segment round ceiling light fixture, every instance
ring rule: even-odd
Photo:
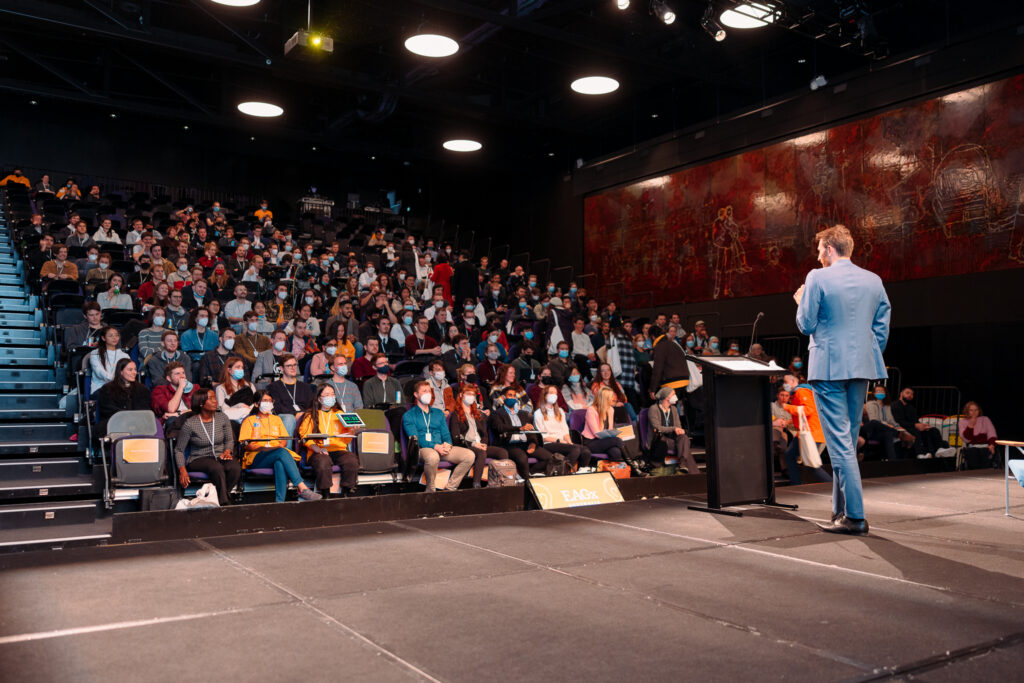
[[[238,104],[237,109],[242,113],[250,116],[268,118],[281,116],[284,112],[283,108],[277,105],[271,103],[255,101],[247,101]]]
[[[261,0],[212,0],[214,3],[227,6],[238,7],[246,7],[258,4]]]
[[[459,49],[459,43],[450,37],[437,34],[419,34],[406,39],[404,44],[407,50],[421,56],[433,58],[440,58],[454,55]]]
[[[571,89],[577,93],[589,95],[601,95],[613,92],[619,88],[619,83],[616,79],[604,76],[588,76],[576,80],[571,83]]]
[[[766,3],[750,2],[752,3],[741,3],[733,9],[725,10],[719,17],[721,23],[730,28],[743,29],[759,28],[775,22],[779,15],[778,9]]]
[[[482,148],[482,144],[478,141],[470,139],[452,139],[444,142],[442,146],[447,150],[457,152],[465,153],[478,151]]]

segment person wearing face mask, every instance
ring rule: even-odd
[[[242,323],[243,333],[237,335],[234,352],[246,360],[247,365],[251,367],[254,363],[258,354],[271,348],[272,344],[269,338],[259,332],[260,325],[256,311],[249,311],[244,314]]]
[[[109,254],[97,252],[95,259],[87,258],[88,263],[86,268],[79,268],[80,272],[85,272],[85,282],[94,286],[103,283],[107,283],[114,274],[110,267],[113,258]],[[90,249],[90,257],[92,252]]]
[[[321,384],[330,385],[334,392],[338,409],[342,412],[352,412],[362,409],[364,406],[361,393],[356,385],[347,378],[350,374],[348,359],[341,355],[337,355],[333,357],[331,377]]]
[[[217,348],[219,341],[217,333],[210,329],[211,315],[208,308],[196,308],[190,315],[187,329],[181,334],[181,349],[195,361],[200,360],[203,354]]]
[[[481,385],[489,390],[498,377],[498,371],[501,365],[500,360],[499,346],[495,343],[488,342],[485,347],[483,354],[484,360],[477,366],[476,371]]]
[[[542,368],[541,364],[536,358],[538,346],[532,339],[528,339],[522,342],[519,355],[511,364],[515,369],[517,377],[517,381],[524,386],[534,383]]]
[[[813,390],[808,384],[801,384],[797,376],[787,373],[783,378],[781,389],[789,394],[789,402],[783,407],[790,413],[794,425],[799,429],[799,411],[802,407],[814,441],[820,451],[825,441]],[[799,454],[799,439],[794,439],[786,453],[787,461],[787,470],[792,484],[800,484],[802,480],[797,461]],[[819,468],[814,472],[819,481],[832,481],[823,469]]]
[[[233,356],[228,358],[223,367],[215,389],[215,393],[219,408],[231,421],[233,425],[240,424],[253,408],[254,402],[255,386],[246,380],[246,367],[244,362],[239,356]]]
[[[289,287],[287,283],[279,282],[275,288],[274,299],[265,304],[265,308],[268,321],[272,323],[276,329],[283,329],[287,324],[290,319],[294,317],[294,311],[291,304],[289,291]]]
[[[509,459],[507,451],[497,446],[490,445],[486,417],[480,408],[480,391],[475,385],[467,384],[460,388],[459,394],[449,418],[448,425],[454,443],[469,449],[475,454],[473,469],[473,488],[480,488],[482,475],[488,458],[496,460]]]
[[[555,352],[549,358],[548,364],[544,367],[549,370],[552,377],[555,383],[560,386],[566,382],[572,370],[578,370],[575,363],[570,355],[569,345],[568,341],[563,340],[557,343]]]
[[[282,374],[280,363],[287,350],[287,334],[282,330],[277,330],[271,336],[271,347],[258,354],[252,368],[251,381],[255,384],[257,389],[265,389],[273,379]]]
[[[147,358],[161,349],[163,333],[167,331],[165,309],[161,307],[154,307],[150,312],[149,326],[138,332],[137,339],[137,344],[139,357],[143,359]]]
[[[571,369],[561,390],[563,398],[570,411],[586,409],[593,404],[595,396],[592,390],[584,380],[578,369],[574,367]]]
[[[787,369],[791,373],[799,377],[805,376],[804,363],[800,356],[794,356],[791,361]]]
[[[376,282],[377,276],[376,267],[374,261],[368,260],[365,265],[365,269],[362,273],[358,275],[358,286],[360,290],[368,290],[372,284]]]
[[[432,388],[435,401],[432,407],[442,410],[447,419],[456,404],[454,393],[447,379],[444,363],[439,359],[435,359],[428,364],[424,371],[425,378]]]
[[[177,333],[171,330],[165,330],[161,336],[161,348],[145,358],[143,364],[150,387],[156,387],[165,383],[164,369],[168,363],[174,362],[185,365],[186,378],[191,381],[191,360],[179,349],[180,341]]]
[[[742,355],[740,351],[740,347],[738,342],[732,339],[729,343],[728,349],[725,355],[728,356],[738,356]]]
[[[477,344],[476,351],[477,358],[486,358],[487,345],[495,345],[499,354],[498,360],[503,363],[508,362],[508,342],[500,323],[496,321],[492,321],[486,325],[481,336],[481,341]]]
[[[720,341],[717,336],[711,336],[709,338],[707,346],[703,348],[701,355],[708,356],[717,356],[722,355]]]
[[[163,424],[165,433],[174,433],[180,426],[180,419],[188,410],[194,393],[198,388],[190,380],[187,374],[187,366],[177,361],[172,361],[164,365],[162,381],[160,385],[153,388],[150,407]]]
[[[503,364],[497,369],[495,381],[491,384],[488,396],[488,404],[494,409],[500,409],[504,399],[506,390],[510,387],[516,389],[516,397],[521,409],[532,412],[533,406],[531,400],[522,385],[518,383],[516,369],[510,364]]]
[[[570,467],[580,474],[593,472],[594,468],[590,467],[592,455],[589,449],[585,446],[573,443],[570,433],[567,414],[559,405],[560,394],[557,387],[549,385],[541,389],[542,400],[534,413],[534,425],[541,432],[544,446],[548,451],[563,455]]]
[[[470,364],[475,366],[478,361],[472,351],[469,340],[465,335],[460,334],[456,334],[451,341],[453,348],[442,355],[440,360],[443,362],[447,377],[456,378],[458,374],[458,368],[463,365]]]
[[[236,343],[235,332],[229,327],[225,327],[218,333],[219,344],[214,350],[205,352],[201,358],[198,375],[200,383],[207,386],[219,382],[219,378],[226,361],[232,354]],[[244,368],[242,378],[245,376]]]
[[[648,408],[648,442],[652,444],[651,451],[651,461],[663,462],[668,454],[670,443],[678,460],[677,470],[689,474],[699,474],[699,468],[691,452],[690,437],[682,427],[679,411],[677,410],[678,396],[672,388],[662,388],[656,394],[657,403]]]
[[[266,391],[258,391],[254,397],[254,408],[241,424],[238,442],[242,445],[242,469],[270,469],[274,470],[275,488],[275,502],[285,502],[287,493],[287,485],[289,481],[296,487],[299,501],[310,501],[321,500],[323,496],[309,488],[303,480],[297,464],[300,458],[298,454],[287,448],[289,441],[289,435],[281,419],[273,413],[274,402]]]
[[[553,452],[544,447],[539,434],[524,434],[523,432],[536,431],[532,422],[533,417],[530,411],[520,409],[518,397],[520,389],[513,386],[507,388],[502,399],[501,408],[493,409],[489,421],[490,428],[495,437],[495,443],[508,451],[509,456],[516,464],[517,471],[520,477],[528,480],[531,476],[529,458],[536,458],[538,469],[547,470],[549,464],[554,458]]]
[[[268,203],[265,199],[260,201],[259,207],[253,214],[259,221],[261,223],[268,219],[272,220],[274,215],[272,211],[268,207]]]
[[[893,415],[890,399],[884,384],[877,384],[873,389],[871,395],[865,404],[864,410],[866,419],[860,431],[860,435],[865,438],[867,442],[874,442],[882,445],[885,458],[891,461],[899,457],[896,447],[905,434],[907,436],[906,441],[913,445],[913,438],[897,424]],[[899,453],[903,453],[902,448]]]
[[[467,448],[454,445],[447,421],[442,411],[432,407],[434,400],[434,393],[428,381],[422,380],[415,384],[413,391],[416,404],[404,413],[402,420],[402,427],[406,438],[415,439],[419,447],[419,458],[423,467],[426,492],[434,492],[438,466],[442,458],[454,466],[445,489],[449,491],[456,490],[464,477],[476,460],[476,453]]]
[[[371,358],[370,362],[374,370],[374,375],[365,379],[362,389],[363,404],[367,407],[399,405],[403,403],[402,387],[399,381],[390,376],[391,369],[388,363],[388,357],[379,353]]]

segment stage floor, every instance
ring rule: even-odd
[[[1024,656],[1024,490],[1012,488],[1013,518],[1004,517],[1002,474],[985,472],[865,480],[866,507],[873,534],[863,539],[821,534],[812,524],[830,515],[830,486],[809,485],[778,490],[779,502],[798,503],[800,510],[750,509],[741,519],[690,511],[684,498],[663,498],[557,512],[538,511],[415,520],[229,537],[0,556],[0,679],[14,681],[177,681],[410,680],[470,681],[511,680],[841,680],[894,678],[933,681],[1021,680]]]

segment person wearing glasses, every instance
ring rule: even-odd
[[[305,406],[309,406],[312,402],[314,397],[314,390],[310,385],[298,378],[299,364],[296,358],[290,354],[283,354],[279,359],[281,369],[283,374],[281,378],[271,383],[267,389],[275,402],[275,414],[279,416],[284,423],[290,434],[294,434],[297,423],[301,421],[305,413]]]

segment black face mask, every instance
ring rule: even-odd
[[[466,376],[465,381],[466,383],[475,384],[478,382],[478,377],[476,373],[471,373]]]
[[[554,381],[552,377],[545,376],[540,378],[540,382],[542,385],[549,386],[554,385]]]

